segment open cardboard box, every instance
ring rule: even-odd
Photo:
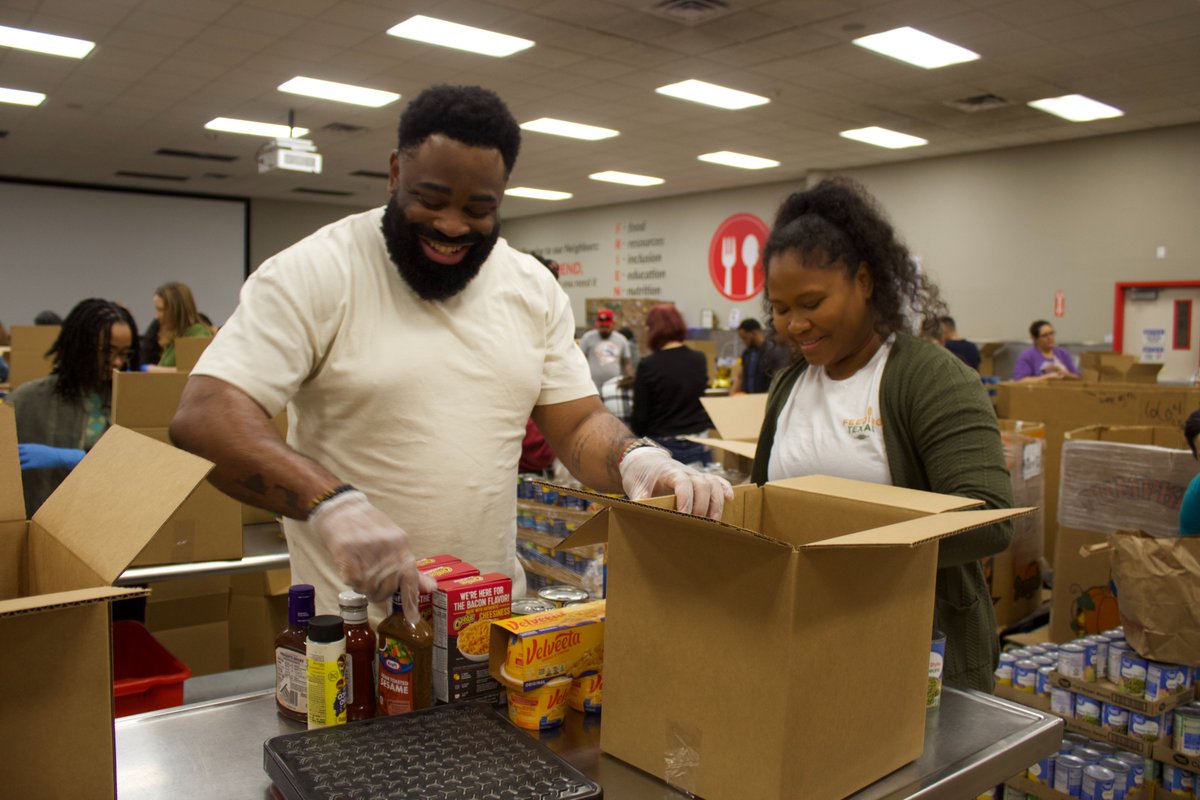
[[[610,560],[605,652],[603,750],[686,791],[713,800],[844,797],[918,757],[922,753],[938,539],[1027,513],[1032,509],[968,510],[976,500],[812,475],[758,486],[739,485],[720,522],[674,512],[672,497],[637,503],[576,491],[604,508],[563,542],[564,548],[607,541]]]
[[[134,566],[239,559],[243,556],[242,505],[206,481],[177,511],[170,522],[133,562]],[[188,374],[173,372],[143,373],[116,372],[113,381],[112,422],[169,445],[168,426],[177,409]]]
[[[718,433],[718,438],[683,437],[691,441],[697,442],[726,454],[722,463],[727,468],[749,475],[756,452],[758,439],[765,413],[767,394],[761,393],[723,397],[701,398],[701,402]]]
[[[113,675],[109,601],[146,594],[144,589],[115,588],[111,585],[186,498],[201,484],[212,465],[207,461],[117,426],[110,429],[29,521],[25,521],[13,409],[0,404],[0,635],[20,648],[19,656],[2,660],[0,680],[12,689],[4,697],[0,731],[6,743],[3,794],[13,797],[69,797],[114,798]]]
[[[1109,352],[1085,352],[1080,355],[1080,363],[1081,375],[1084,380],[1105,383],[1125,383],[1156,384],[1158,375],[1164,364],[1140,363],[1135,355]]]

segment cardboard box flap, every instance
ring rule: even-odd
[[[132,561],[181,504],[204,479],[213,466],[210,462],[114,424],[35,514],[34,521],[90,567],[108,583],[113,582]]]
[[[757,442],[765,415],[765,410],[767,395],[764,393],[739,395],[728,397],[701,398],[701,402],[722,439]]]
[[[0,618],[39,612],[50,609],[84,605],[97,602],[131,598],[147,595],[150,590],[143,588],[117,587],[96,587],[89,589],[75,590],[0,601]]]
[[[15,409],[7,403],[0,403],[0,521],[24,521],[26,517],[22,486],[15,421]]]
[[[1014,508],[964,511],[932,515],[802,545],[799,549],[862,547],[912,547],[948,536],[1035,512],[1036,508]]]
[[[704,445],[711,448],[730,452],[751,459],[755,458],[757,450],[757,443],[753,441],[739,441],[724,439],[718,439],[702,437],[685,436],[684,439]]]
[[[982,505],[983,501],[973,498],[939,494],[894,486],[877,484],[821,475],[812,475],[770,482],[764,489],[769,490],[773,487],[792,489],[873,504],[902,508],[929,514],[939,514],[950,511],[958,511]]]

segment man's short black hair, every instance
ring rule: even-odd
[[[1197,456],[1197,438],[1200,437],[1200,409],[1191,413],[1187,419],[1184,426],[1184,434],[1189,446],[1192,451],[1194,456]]]
[[[472,147],[494,148],[500,152],[506,168],[506,174],[511,174],[520,148],[520,128],[506,105],[496,93],[478,86],[456,86],[441,84],[426,88],[410,102],[400,118],[398,147],[401,152],[417,147],[433,134],[441,134]]]
[[[750,333],[761,330],[762,326],[756,318],[747,318],[739,324],[738,329],[745,332]]]
[[[951,328],[957,328],[956,323],[953,317],[946,315],[939,317],[939,321],[942,325],[947,326]]]

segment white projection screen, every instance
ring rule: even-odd
[[[170,281],[182,281],[192,288],[200,310],[219,326],[232,314],[247,271],[248,204],[246,200],[136,192],[17,182],[0,180],[0,321],[7,326],[32,324],[36,313],[49,309],[64,317],[78,301],[92,296],[115,300],[129,308],[142,331],[154,319],[153,296],[155,288]]]

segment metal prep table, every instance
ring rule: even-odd
[[[115,585],[122,586],[137,585],[161,581],[211,575],[260,572],[289,566],[290,562],[286,544],[282,537],[279,522],[243,525],[243,558],[236,560],[224,560],[170,564],[128,568],[115,580]]]
[[[301,725],[276,715],[271,690],[117,719],[115,726],[117,785],[120,800],[247,798],[268,800],[270,782],[263,769],[263,741],[274,736],[303,730]],[[856,800],[893,800],[904,797],[925,800],[965,800],[1013,776],[1058,748],[1064,723],[1054,716],[991,696],[945,688],[941,708],[927,713],[925,751],[920,758],[852,796]],[[616,800],[668,800],[688,796],[599,750],[600,716],[569,712],[564,726],[542,734],[533,734],[604,788],[606,797]]]

